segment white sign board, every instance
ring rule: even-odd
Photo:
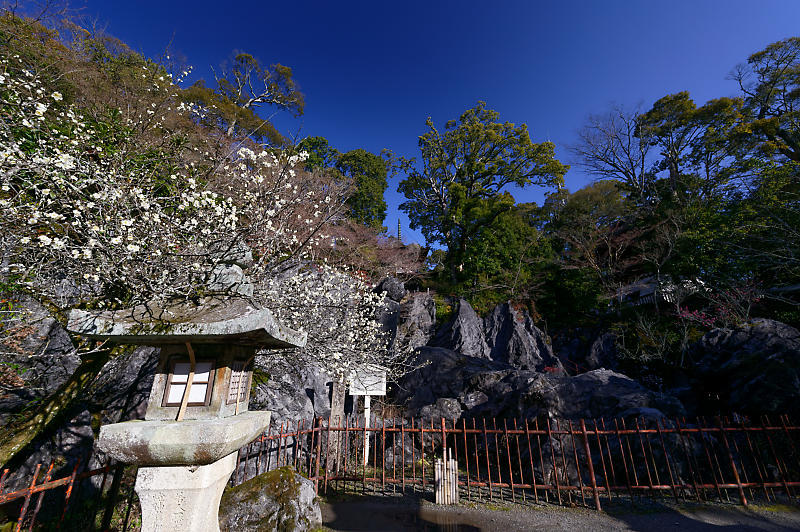
[[[349,389],[351,395],[382,396],[386,396],[386,369],[380,366],[371,364],[367,364],[359,367],[351,372],[348,382]]]

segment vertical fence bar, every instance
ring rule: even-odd
[[[480,463],[478,451],[478,434],[476,420],[473,416],[472,422],[473,428],[473,440],[475,455],[476,477],[476,481],[480,485]],[[483,496],[481,486],[479,485],[477,487],[480,501]]]
[[[675,422],[681,444],[683,448],[693,485],[696,496],[699,502],[700,501],[704,500],[700,493],[695,473],[695,469],[692,465],[691,454],[689,447],[686,441],[689,437],[684,437],[682,426],[680,421],[676,418]]]
[[[363,448],[362,446],[363,457],[360,461],[362,468],[362,493],[366,493],[366,482],[368,463],[369,458],[367,454],[367,450],[368,442],[367,438],[369,437],[366,428],[368,422],[366,416],[365,417],[364,424],[362,428],[363,439]]]
[[[736,455],[740,457],[740,466],[742,471],[742,475],[745,484],[749,484],[746,465],[743,454],[739,451],[738,443],[736,437],[736,433],[732,435],[734,450]],[[751,500],[753,499],[753,494],[752,489],[749,487],[747,487],[748,493]],[[744,432],[744,425],[740,418],[739,424],[739,428]],[[731,424],[726,416],[725,421],[725,425],[731,425]]]
[[[624,418],[620,419],[624,433],[625,439],[624,439],[626,448],[627,446],[628,455],[631,466],[632,474],[633,472],[634,485],[639,486],[638,473],[636,463],[633,456],[630,441],[631,436],[626,426]]]
[[[661,426],[660,419],[656,418],[656,426],[662,448],[662,450],[667,467],[670,480],[670,484],[673,495],[676,502],[678,502],[678,495],[673,474],[669,456],[667,451]],[[702,432],[701,437],[702,439]]]
[[[506,452],[508,461],[509,473],[509,484],[511,488],[512,502],[516,502],[515,495],[513,474],[513,470],[511,458],[509,436],[508,431],[507,422],[504,418],[504,437],[506,445]]]
[[[321,450],[322,428],[322,418],[318,416],[315,420],[315,424],[317,433],[316,463],[315,476],[314,474],[315,486],[315,492],[319,494],[320,463],[321,457]]]
[[[762,474],[762,468],[758,457],[753,447],[751,437],[750,439],[749,431],[745,431],[745,437],[751,457],[755,466],[760,482],[763,491],[766,499],[769,503],[770,497],[767,488],[765,484],[765,479],[766,469]]]
[[[521,452],[519,444],[519,437],[516,417],[513,421],[514,421],[514,434],[517,453],[517,461],[519,469],[520,474],[519,479],[520,484],[525,484],[525,480],[523,472],[523,466],[521,458]],[[524,487],[521,490],[523,498],[523,503],[527,502],[526,499],[526,491]]]
[[[617,420],[618,419],[614,419],[615,431],[620,448],[620,453],[623,463],[623,467],[624,471],[630,499],[632,504],[634,499],[630,476],[628,468],[624,450],[624,444],[622,440],[621,434]],[[632,467],[636,468],[635,467],[632,463]],[[603,423],[604,426],[604,420]]]
[[[735,463],[729,444],[728,439],[723,424],[722,419],[719,419],[719,425],[722,438],[729,460],[733,472],[734,478],[737,484],[741,502],[743,506],[748,506],[748,502],[743,489],[738,470]]]
[[[790,420],[788,419],[788,415],[784,414],[780,416],[781,423],[787,438],[792,450],[792,456],[795,460],[796,464],[794,465],[800,465],[795,445],[793,439],[790,434],[788,426],[790,424]]]
[[[41,468],[41,464],[37,464],[30,484],[25,497],[15,529],[15,532],[20,532],[22,527],[29,503],[32,494],[32,490],[35,485]]]
[[[74,467],[68,484],[66,489],[64,507],[58,525],[58,529],[60,529],[66,515],[67,510],[72,493],[75,480],[77,475],[77,471],[80,465],[81,461],[80,456],[76,461],[76,463]],[[0,485],[2,484],[0,481]]]
[[[426,489],[425,461],[425,455],[424,432],[424,424],[425,426],[424,420],[421,420],[420,425],[420,433],[421,455],[421,465],[422,487],[422,492],[425,493]]]
[[[768,425],[768,419],[765,415],[761,421],[762,430],[767,440],[769,447],[782,481],[787,496],[792,497],[782,465],[777,453],[776,452],[771,438],[769,434]]]
[[[106,508],[103,515],[101,525],[101,530],[109,530],[113,516],[114,509],[119,492],[124,471],[124,464],[118,464],[115,469],[108,497],[106,504]]]
[[[708,446],[707,442],[706,428],[703,423],[701,423],[699,417],[697,420],[700,439],[706,455],[710,470],[711,470],[713,482],[718,495],[719,500],[722,504],[722,493],[720,489],[719,482],[717,479],[717,473],[714,466]]]
[[[642,459],[643,459],[647,475],[648,483],[649,488],[651,497],[655,496],[654,495],[654,486],[651,474],[650,467],[648,463],[647,455],[642,434],[638,419],[634,419],[635,425],[635,429],[639,439],[642,452]]]
[[[570,421],[569,419],[568,424],[570,436],[570,440],[573,448],[573,452],[577,475],[580,492],[581,496],[582,504],[586,506],[584,487],[581,470],[577,447],[575,443],[575,436],[573,427],[571,419]]]
[[[490,500],[493,500],[493,494],[492,479],[490,462],[488,445],[488,441],[486,424],[486,420],[487,419],[483,418],[483,431],[485,451],[487,471],[488,484],[489,490],[489,496]]]
[[[531,471],[532,479],[532,485],[534,493],[534,500],[538,505],[538,491],[536,487],[536,481],[535,470],[533,462],[533,455],[531,447],[530,434],[529,426],[526,418],[525,423],[525,432],[526,436],[530,467]],[[542,472],[543,474],[543,467]]]
[[[411,444],[412,460],[412,493],[416,493],[416,472],[415,441],[415,434],[414,419],[412,416],[411,421],[411,437],[410,435],[412,446]]]
[[[470,473],[469,470],[469,451],[467,441],[467,435],[466,418],[462,418],[462,423],[463,445],[465,461],[466,479],[467,498],[471,501]]]
[[[559,505],[563,504],[559,484],[558,473],[558,469],[555,456],[554,444],[553,439],[552,430],[550,422],[550,418],[548,416],[547,421],[547,430],[548,442],[550,447],[552,460],[553,474]]]
[[[645,440],[647,443],[647,447],[649,451],[653,468],[653,472],[655,477],[655,481],[656,485],[661,485],[660,474],[659,476],[658,467],[653,449],[650,432],[645,432],[644,435]],[[641,419],[642,424],[645,430],[647,430],[646,422],[643,417]]]
[[[498,441],[498,434],[496,422],[496,418],[494,417],[492,418],[493,426],[493,431],[495,447],[495,451],[497,468],[498,486],[500,494],[500,499],[503,500],[502,476],[501,472],[500,459],[500,447]]]
[[[332,415],[332,411],[329,415],[328,421],[326,429],[326,452],[325,457],[324,472],[323,493],[327,494],[327,491],[329,475],[331,451],[330,446]]]
[[[385,472],[385,424],[386,420],[385,415],[385,411],[382,407],[381,435],[381,468],[381,488],[383,493],[385,494],[385,479],[386,481]]]
[[[571,481],[569,478],[569,472],[566,459],[566,452],[563,440],[563,433],[560,425],[560,421],[556,418],[556,433],[558,437],[564,476],[566,483],[565,489],[566,489],[568,500],[571,506],[573,504],[572,497]]]
[[[406,465],[405,456],[405,425],[404,420],[401,420],[401,464],[402,486],[402,492],[405,496],[406,487],[405,470]]]
[[[580,419],[580,423],[587,459],[588,471],[596,509],[597,511],[601,511],[601,507],[594,469],[590,446],[584,419]],[[600,449],[601,453],[602,458],[602,449]]]
[[[549,503],[549,495],[551,490],[545,477],[545,471],[544,464],[543,453],[540,436],[541,432],[538,426],[538,416],[534,421],[534,429],[536,432],[536,436],[538,451],[540,462],[540,468],[542,479],[545,501]],[[527,427],[527,421],[526,424]]]
[[[598,442],[600,446],[602,457],[603,449],[602,441],[605,440],[607,457],[608,457],[608,465],[611,475],[611,482],[609,484],[609,475],[605,474],[606,483],[608,490],[609,503],[612,501],[612,493],[611,483],[613,484],[616,488],[617,484],[616,475],[610,445],[608,439],[608,435],[603,418],[601,418],[601,423],[603,434],[603,438],[600,437],[596,419],[594,422],[596,431],[598,431]]]
[[[40,511],[44,495],[44,491],[41,491],[37,498],[37,502],[35,506],[34,511],[32,515],[30,525],[28,530],[32,531],[39,511]],[[44,484],[50,481],[52,472],[54,466],[54,462],[51,462],[46,474],[42,483]]]

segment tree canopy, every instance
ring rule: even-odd
[[[499,113],[486,108],[485,102],[479,102],[475,107],[466,111],[456,120],[447,121],[441,133],[430,117],[426,120],[427,131],[419,137],[420,163],[419,168],[410,160],[403,160],[406,177],[397,188],[407,200],[399,207],[408,214],[411,227],[422,232],[429,244],[442,244],[446,252],[446,262],[453,280],[457,279],[471,244],[482,229],[494,223],[501,214],[511,209],[515,201],[506,188],[512,185],[523,187],[533,184],[559,187],[563,182],[563,176],[569,167],[555,159],[554,146],[551,142],[533,143],[526,125],[517,126],[511,122],[499,123]]]

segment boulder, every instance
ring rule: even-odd
[[[526,370],[549,371],[563,371],[561,362],[554,354],[548,337],[533,324],[533,320],[525,309],[518,309],[509,302],[497,305],[484,321],[487,342],[492,360],[505,363],[515,368]]]
[[[222,496],[219,513],[219,525],[221,531],[255,531],[272,530],[282,532],[318,530],[322,523],[321,511],[315,494],[313,482],[299,475],[289,465],[284,467],[259,475],[237,486],[226,489]]]
[[[381,280],[373,291],[378,294],[383,293],[392,300],[398,302],[402,301],[406,294],[406,290],[403,282],[396,278],[391,276],[389,276]]]
[[[413,417],[457,419],[464,417],[487,417],[529,419],[545,416],[569,419],[634,416],[640,414],[671,416],[684,414],[682,403],[673,397],[649,390],[625,375],[604,369],[595,370],[572,377],[560,374],[516,369],[500,362],[474,357],[467,357],[453,351],[441,348],[424,347],[419,350],[417,362],[423,366],[401,378],[397,400],[407,404],[407,412]]]
[[[731,329],[723,328],[713,329],[692,346],[691,353],[696,362],[695,374],[700,382],[693,387],[703,394],[696,399],[708,410],[712,410],[756,415],[767,414],[790,414],[795,420],[800,413],[800,331],[783,323],[766,319],[754,319],[741,326]]]
[[[466,300],[460,298],[454,316],[449,322],[442,326],[430,345],[447,348],[461,353],[468,356],[485,358],[489,358],[490,350],[485,338],[483,325],[483,321],[476,313]]]
[[[101,421],[103,425],[144,418],[155,373],[158,363],[160,349],[142,346],[138,347],[127,353],[114,358],[105,364],[92,386],[90,397],[91,401],[101,409]]]
[[[47,396],[64,383],[79,365],[80,361],[69,335],[57,320],[40,303],[26,296],[20,296],[16,309],[19,315],[19,326],[13,323],[4,330],[4,334],[0,342],[0,360],[8,367],[14,368],[28,390],[39,397]]]
[[[282,363],[278,365],[270,364],[265,357],[259,355],[256,359],[256,370],[254,374],[255,385],[251,394],[249,410],[267,410],[272,412],[271,426],[275,427],[287,421],[293,424],[300,420],[310,421],[317,417],[328,418],[330,411],[331,377],[317,367],[292,367],[288,364]]]
[[[401,304],[399,311],[399,320],[395,340],[394,347],[414,349],[426,345],[433,335],[435,327],[435,304],[431,295],[426,292],[416,292],[409,295]]]
[[[562,362],[567,371],[571,373],[579,373],[590,370],[602,368],[616,370],[618,366],[618,357],[615,334],[599,329],[592,329],[576,328],[562,331],[553,335],[553,351]]]

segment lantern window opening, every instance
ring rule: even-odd
[[[202,359],[196,361],[194,377],[189,392],[187,406],[210,406],[212,391],[216,369],[214,360]],[[162,403],[162,407],[180,407],[186,387],[191,365],[189,360],[181,358],[173,358],[170,363],[170,370]]]
[[[246,369],[247,361],[239,360],[234,360],[231,365],[231,373],[228,391],[227,404],[232,404],[245,401],[250,385],[249,375]]]

